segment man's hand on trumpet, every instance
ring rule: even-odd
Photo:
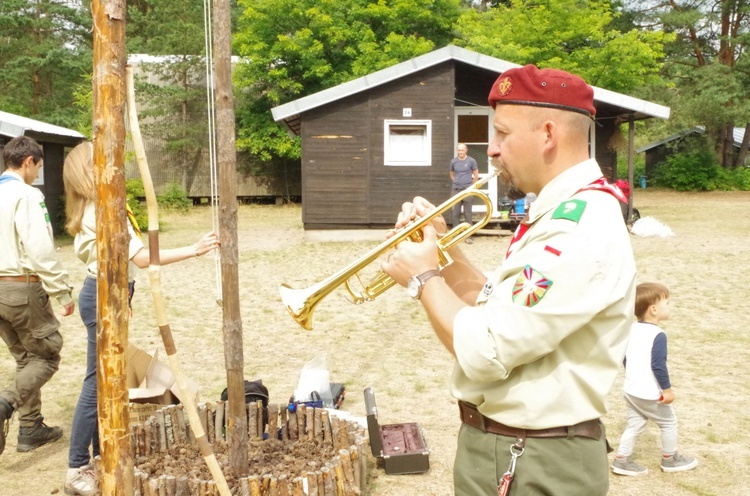
[[[381,270],[389,275],[400,285],[406,286],[411,277],[439,267],[437,240],[437,234],[435,228],[428,224],[422,230],[424,238],[421,242],[404,241],[398,244],[381,265]]]
[[[406,202],[402,204],[402,210],[397,217],[397,221],[393,229],[386,234],[386,238],[390,238],[400,229],[415,219],[427,216],[437,208],[424,198],[419,196],[414,198],[413,202]],[[432,220],[432,225],[440,237],[447,232],[447,224],[441,215]]]

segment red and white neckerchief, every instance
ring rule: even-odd
[[[603,191],[612,195],[618,200],[627,204],[628,200],[627,198],[620,188],[613,184],[608,183],[604,177],[601,177],[578,190],[576,193],[589,190]],[[530,226],[528,223],[528,213],[518,226],[510,243],[506,252],[506,259],[510,256],[514,244],[522,238],[528,230]]]

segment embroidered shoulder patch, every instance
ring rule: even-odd
[[[551,219],[566,219],[578,223],[580,220],[587,204],[586,201],[578,199],[572,199],[563,202],[556,208],[552,215]]]
[[[520,304],[529,307],[536,305],[544,296],[553,283],[544,275],[527,265],[517,278],[512,290],[512,298],[514,303]]]

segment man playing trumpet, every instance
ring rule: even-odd
[[[633,313],[636,270],[628,233],[617,201],[624,199],[618,189],[607,184],[596,161],[589,157],[589,131],[594,114],[593,91],[581,78],[563,71],[526,66],[505,71],[493,85],[488,101],[494,109],[494,133],[487,154],[517,198],[532,192],[538,196],[513,238],[502,263],[489,277],[470,263],[457,245],[449,250],[454,262],[439,271],[437,239],[446,232],[445,221],[439,216],[423,229],[424,242],[402,242],[380,267],[422,304],[439,339],[456,358],[450,391],[459,401],[461,425],[454,468],[455,495],[606,495],[608,488],[607,445],[600,416],[606,412],[605,401],[619,370]],[[420,196],[405,204],[394,227],[400,228],[413,219],[427,215],[436,207]]]

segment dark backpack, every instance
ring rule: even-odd
[[[269,392],[267,387],[262,383],[262,379],[252,381],[244,380],[245,394],[245,403],[247,404],[259,401],[262,401],[263,411],[263,417],[264,425],[266,425],[268,421],[268,412]],[[226,388],[222,391],[220,399],[223,401],[227,401],[228,397],[228,392]]]

